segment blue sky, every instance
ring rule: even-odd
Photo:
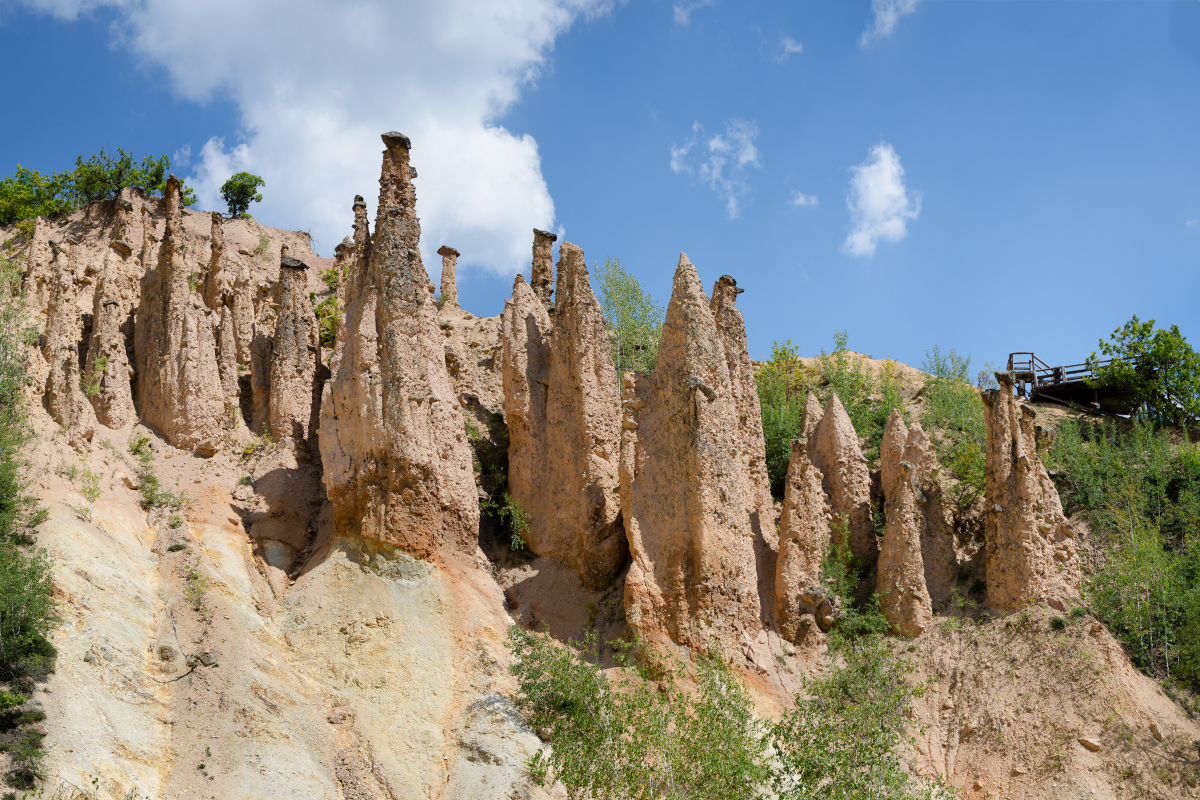
[[[8,81],[8,124],[0,133],[6,163],[53,170],[105,145],[146,153],[191,153],[181,168],[213,206],[216,186],[235,169],[248,168],[267,177],[266,201],[253,213],[268,225],[312,231],[324,255],[349,228],[352,193],[375,196],[382,129],[412,134],[427,261],[436,279],[436,248],[444,241],[464,251],[460,290],[466,308],[486,315],[499,312],[515,269],[528,261],[529,228],[552,225],[595,261],[617,256],[664,305],[679,252],[685,250],[708,284],[726,272],[739,280],[753,357],[767,357],[772,341],[790,338],[811,356],[845,329],[854,349],[919,365],[933,343],[999,364],[1010,350],[1034,350],[1049,363],[1075,363],[1132,314],[1176,324],[1200,346],[1200,1],[1177,0],[828,0],[790,3],[563,0],[447,0],[436,8],[409,3],[215,3],[198,12],[164,0],[33,0],[0,5],[0,54]],[[888,10],[901,11],[894,28],[863,40]]]

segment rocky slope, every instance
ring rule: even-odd
[[[525,777],[524,760],[546,744],[522,725],[511,704],[505,629],[515,621],[568,641],[593,624],[605,640],[638,631],[677,655],[717,638],[765,717],[775,716],[829,660],[823,637],[841,612],[820,574],[829,542],[842,542],[870,564],[900,651],[931,687],[912,710],[914,744],[902,755],[915,774],[940,776],[964,798],[1194,796],[1183,751],[1200,727],[1137,671],[1102,625],[1085,616],[1053,631],[1047,617],[1077,602],[1082,557],[1035,447],[1037,411],[1002,391],[990,396],[986,547],[943,498],[943,478],[924,430],[893,417],[874,473],[839,400],[809,400],[801,438],[794,442],[780,517],[769,498],[759,413],[735,279],[723,275],[707,296],[695,267],[681,255],[655,373],[616,375],[580,247],[562,242],[555,276],[554,235],[534,230],[530,283],[519,277],[501,318],[479,318],[458,306],[454,248],[444,244],[440,294],[422,265],[412,142],[385,133],[378,214],[373,227],[356,197],[353,230],[332,261],[315,256],[305,235],[184,210],[170,185],[165,199],[132,194],[35,227],[31,238],[0,230],[25,265],[27,302],[46,330],[31,354],[32,487],[50,514],[37,539],[54,557],[54,592],[61,611],[58,670],[35,695],[45,712],[51,780],[83,786],[95,775],[105,796],[122,797],[132,787],[151,798],[480,798],[549,796]],[[514,554],[478,509],[488,468],[508,465],[511,490],[530,512],[529,552]],[[310,299],[330,296],[319,274],[333,267],[343,276],[334,294],[343,310],[333,351],[320,348]],[[905,397],[914,413],[920,404],[921,373],[899,365]],[[984,575],[990,607],[969,601],[964,575]],[[93,504],[80,494],[85,476],[98,478],[101,496]],[[884,508],[882,539],[870,514],[873,500]],[[145,491],[153,479],[174,497]]]

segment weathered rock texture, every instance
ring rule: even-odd
[[[821,585],[821,562],[829,543],[831,512],[822,488],[822,474],[810,463],[806,450],[808,442],[803,437],[793,440],[785,486],[785,494],[779,526],[778,556],[774,586],[774,606],[776,623],[785,639],[807,645],[815,623],[814,615],[821,611],[830,612],[828,601]]]
[[[106,260],[104,270],[97,284],[93,299],[93,323],[87,354],[85,373],[95,388],[95,394],[90,398],[97,420],[109,428],[122,428],[136,417],[131,388],[131,371],[123,326],[128,318],[130,309],[119,293],[120,275],[123,265],[117,252],[113,251]]]
[[[548,307],[552,302],[553,280],[553,243],[558,239],[555,234],[537,229],[533,229],[534,239],[532,251],[532,267],[530,285],[535,295]]]
[[[806,397],[805,407],[800,434],[808,439],[813,436],[815,432],[817,424],[821,421],[824,413],[819,401],[813,393],[809,392]]]
[[[718,330],[730,379],[731,393],[737,417],[737,446],[744,470],[749,477],[751,495],[747,498],[754,535],[760,601],[765,609],[771,609],[774,594],[773,585],[776,573],[777,539],[774,528],[775,511],[767,469],[761,410],[756,383],[749,353],[744,319],[735,306],[737,295],[744,292],[731,276],[723,275],[714,283],[711,308]]]
[[[985,530],[988,602],[996,608],[1009,609],[1044,600],[1061,602],[1078,595],[1081,578],[1079,560],[1072,532],[1066,523],[1058,494],[1036,451],[1035,410],[1014,398],[1012,373],[996,373],[1001,388],[984,393],[987,433]]]
[[[52,277],[48,299],[46,334],[43,346],[43,355],[49,367],[46,389],[47,406],[53,418],[66,429],[69,443],[78,449],[93,437],[96,421],[92,407],[80,387],[80,360],[81,319],[77,303],[75,262],[67,248],[73,251],[77,245],[64,243],[50,243],[52,257],[50,269]]]
[[[932,606],[925,580],[922,552],[922,521],[918,503],[925,498],[915,484],[915,467],[910,461],[902,460],[892,465],[893,481],[886,505],[885,533],[877,564],[877,591],[882,612],[895,632],[912,637],[920,634],[932,622]]]
[[[217,366],[215,337],[208,310],[189,284],[190,275],[184,260],[182,233],[182,210],[179,181],[170,176],[165,191],[166,229],[159,245],[157,266],[146,278],[136,320],[135,337],[139,376],[140,409],[143,421],[161,431],[174,446],[207,454],[215,453],[220,445],[225,402]]]
[[[307,441],[315,430],[319,408],[319,398],[315,391],[320,363],[320,351],[318,323],[307,292],[307,265],[295,258],[285,257],[281,260],[279,287],[279,305],[273,339],[270,379],[269,425],[276,438],[289,437],[297,441]]]
[[[450,307],[459,307],[456,279],[456,261],[460,253],[455,249],[444,245],[436,252],[443,257],[442,265],[440,294],[443,309]]]
[[[724,351],[711,308],[692,263],[681,253],[653,375],[627,373],[620,476],[622,509],[632,557],[625,588],[626,613],[630,624],[646,633],[666,632],[674,641],[701,647],[714,635],[731,651],[738,647],[738,635],[761,627],[751,512],[753,494],[749,475],[738,448],[737,417]]]
[[[409,166],[409,140],[399,133],[384,134],[384,155],[374,239],[369,247],[364,246],[347,282],[347,302],[321,407],[320,448],[325,471],[323,479],[334,508],[334,524],[338,534],[392,543],[413,554],[429,559],[452,551],[473,552],[478,534],[479,511],[464,423],[445,365],[442,340],[428,278],[419,254],[420,227]]]
[[[565,241],[560,248],[553,322],[522,278],[514,283],[514,295],[502,314],[505,409],[509,428],[509,490],[532,517],[526,541],[533,553],[554,557],[575,570],[585,584],[595,589],[609,585],[625,562],[628,551],[617,496],[621,417],[617,378],[601,310],[590,284],[582,249]]]
[[[866,568],[873,564],[878,554],[878,547],[872,522],[870,504],[870,471],[866,460],[862,455],[857,434],[836,392],[828,402],[819,421],[813,427],[808,449],[811,461],[822,472],[824,489],[830,500],[835,519],[832,532],[836,540],[838,532],[844,518],[852,554]],[[806,411],[805,430],[809,428]]]

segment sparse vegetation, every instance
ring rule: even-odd
[[[138,435],[130,442],[129,450],[137,458],[139,465],[139,491],[143,508],[150,510],[168,510],[179,511],[184,506],[184,498],[163,488],[155,470],[154,454],[149,437],[145,435]]]
[[[92,398],[100,394],[102,381],[107,372],[109,360],[106,356],[100,356],[93,360],[92,368],[86,371],[81,377],[81,389],[87,398]]]
[[[314,310],[317,318],[320,334],[320,344],[324,347],[333,347],[335,343],[337,330],[343,315],[343,310],[336,296],[330,296],[316,305]]]
[[[969,506],[984,493],[986,456],[986,425],[984,419],[984,408],[979,389],[970,382],[970,358],[960,356],[952,349],[944,354],[936,344],[927,354],[921,369],[931,376],[924,386],[925,405],[920,421],[935,443],[939,462],[958,481],[952,494],[959,507]],[[989,364],[980,373],[980,380],[987,376]]]
[[[652,372],[655,364],[665,316],[665,309],[656,303],[648,293],[644,292],[636,278],[623,267],[618,259],[607,257],[602,267],[593,267],[599,280],[601,309],[609,332],[618,381],[627,371]]]
[[[246,172],[240,172],[231,176],[221,187],[220,192],[227,205],[228,213],[231,219],[249,215],[247,214],[251,202],[261,202],[263,198],[258,189],[265,185],[265,181],[259,176]]]
[[[184,596],[189,602],[194,610],[206,621],[211,621],[213,612],[206,600],[206,594],[210,582],[194,567],[190,567],[185,576]]]

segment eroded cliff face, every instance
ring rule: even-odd
[[[621,421],[617,378],[601,310],[590,284],[582,250],[566,241],[561,245],[553,319],[523,279],[516,280],[513,296],[502,315],[505,410],[509,428],[509,485],[512,494],[531,516],[526,542],[534,554],[553,557],[572,568],[589,588],[603,588],[611,583],[627,558],[628,551],[617,492]]]
[[[627,373],[620,476],[622,508],[632,559],[625,586],[625,611],[630,624],[650,636],[665,634],[677,642],[703,648],[715,636],[730,652],[741,648],[741,634],[762,629],[755,557],[750,475],[739,450],[737,415],[724,350],[710,304],[692,264],[681,253],[653,375]]]
[[[317,378],[321,357],[317,319],[307,293],[307,265],[298,259],[287,256],[282,258],[278,290],[279,304],[273,339],[270,373],[269,425],[276,438],[288,437],[298,442],[307,442],[315,432],[319,413],[319,395],[317,391]]]
[[[987,557],[987,591],[989,604],[1001,609],[1014,609],[1028,602],[1047,601],[1056,608],[1063,609],[1067,600],[1078,596],[1082,576],[1073,532],[1066,523],[1060,498],[1036,450],[1035,411],[1028,405],[1018,402],[1013,392],[1013,377],[1008,373],[996,373],[1001,388],[984,393],[987,428],[985,533]]]
[[[339,535],[387,543],[424,559],[474,552],[478,535],[479,509],[463,419],[447,370],[431,287],[419,254],[420,227],[409,165],[409,139],[391,132],[383,136],[385,147],[375,230],[369,247],[364,245],[347,281],[346,307],[321,407],[320,444],[326,488],[334,509],[334,523]]]
[[[96,422],[92,406],[81,389],[79,344],[81,337],[81,320],[77,303],[76,260],[71,256],[75,254],[77,242],[52,243],[51,277],[47,313],[47,325],[42,352],[49,369],[45,385],[48,408],[52,416],[66,430],[69,443],[77,449],[83,449],[94,433]]]

